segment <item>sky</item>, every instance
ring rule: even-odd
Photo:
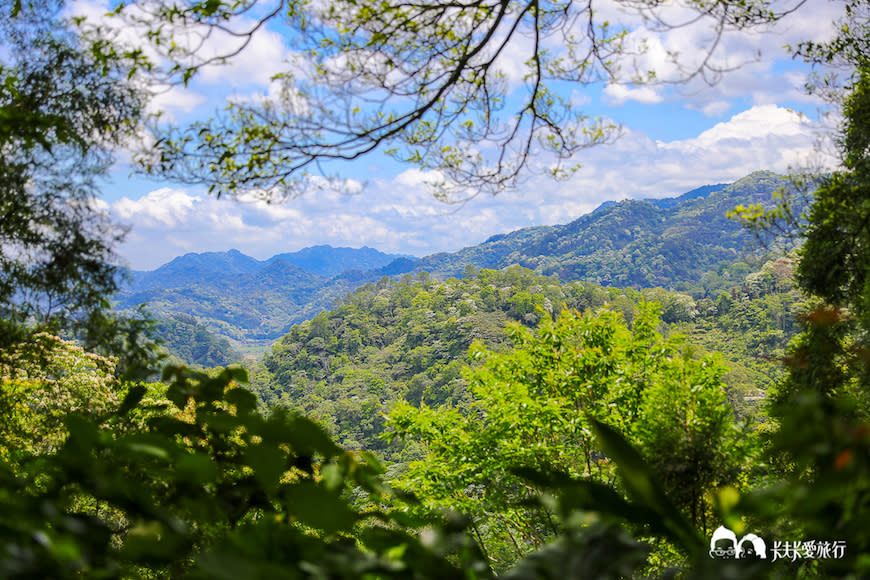
[[[402,166],[378,152],[336,169],[351,180],[353,193],[316,189],[280,203],[266,203],[247,195],[238,200],[211,197],[202,189],[138,175],[124,151],[102,187],[102,208],[132,228],[118,251],[127,265],[138,270],[151,270],[184,253],[236,249],[260,259],[318,244],[355,247],[368,246],[387,252],[421,256],[477,244],[493,235],[528,226],[568,223],[606,201],[633,198],[672,197],[706,184],[732,182],[758,169],[785,173],[807,166],[834,166],[826,140],[837,121],[820,101],[803,90],[809,67],[790,58],[783,46],[805,40],[824,40],[832,34],[840,3],[812,0],[771,28],[725,35],[715,58],[735,68],[712,85],[697,79],[685,85],[600,84],[586,87],[564,87],[567,96],[589,114],[610,119],[622,126],[621,136],[612,143],[582,150],[574,160],[582,167],[563,182],[530,172],[514,190],[476,197],[461,205],[438,203],[425,188],[426,174],[415,167]],[[229,98],[269,98],[272,75],[284,69],[292,56],[285,36],[276,28],[265,29],[230,65],[205,69],[187,88],[175,87],[157,97],[150,106],[167,121],[180,124],[209,116]],[[698,26],[659,33],[646,30],[616,7],[602,2],[600,16],[631,26],[631,41],[644,38],[648,47],[639,66],[657,70],[661,79],[675,73],[666,55],[676,50],[689,61],[710,38],[709,30]],[[108,6],[101,0],[82,0],[75,4],[74,12],[100,19]],[[509,60],[502,63],[508,81],[516,74]]]

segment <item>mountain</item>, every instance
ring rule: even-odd
[[[264,261],[257,260],[234,249],[224,252],[189,253],[179,257],[153,271],[132,271],[132,281],[126,292],[135,292],[157,288],[179,288],[191,285],[210,284],[225,284],[234,279],[244,279],[271,267],[284,268],[274,265],[284,263],[326,279],[331,278],[347,270],[369,270],[382,267],[397,259],[414,259],[410,256],[384,253],[368,247],[358,249],[343,247],[336,248],[326,245],[303,248],[298,252],[278,254]]]
[[[259,261],[233,249],[226,252],[189,253],[179,257],[153,271],[147,272],[136,271],[132,272],[133,279],[130,287],[131,291],[137,291],[155,288],[177,288],[192,284],[219,282],[228,275],[245,274],[251,274],[262,268],[263,264]]]
[[[789,341],[800,329],[796,314],[805,307],[805,300],[793,283],[793,259],[782,257],[752,266],[739,262],[723,268],[720,275],[729,281],[712,297],[695,297],[658,288],[644,290],[607,288],[580,281],[564,282],[516,266],[502,270],[478,270],[460,279],[438,280],[424,273],[366,284],[347,295],[331,309],[293,327],[263,357],[263,370],[255,374],[251,385],[266,404],[292,407],[321,422],[344,447],[376,451],[390,461],[406,461],[415,443],[406,448],[399,440],[383,440],[384,418],[397,400],[435,408],[446,403],[455,408],[468,404],[463,369],[478,360],[468,349],[475,340],[495,350],[509,347],[516,334],[504,331],[509,321],[534,327],[545,313],[553,316],[565,308],[583,310],[607,307],[621,313],[626,321],[633,321],[643,300],[659,302],[662,322],[668,332],[687,335],[697,355],[705,351],[721,352],[730,402],[742,417],[754,414],[765,391],[782,372],[780,362]]]
[[[383,253],[377,250],[364,246],[358,249],[344,247],[334,248],[328,245],[320,245],[302,249],[296,252],[279,254],[271,258],[266,262],[284,261],[321,276],[330,278],[349,270],[373,270],[384,266],[400,256]],[[413,256],[401,256],[401,259],[413,259]]]
[[[370,248],[354,249],[319,246],[292,253],[280,254],[262,262],[233,249],[226,252],[190,253],[179,257],[153,271],[131,273],[129,284],[118,294],[118,309],[132,308],[143,302],[159,320],[168,321],[181,314],[192,317],[211,332],[229,339],[244,350],[245,345],[258,344],[264,346],[287,331],[291,325],[308,319],[356,286],[344,279],[330,284],[331,274],[349,268],[372,268],[386,265],[397,259],[411,261],[407,256],[383,253]],[[197,361],[185,359],[186,353],[171,349],[177,342],[172,334],[180,325],[165,322],[158,325],[158,334],[166,343],[171,353],[189,362]]]
[[[786,178],[767,171],[758,171],[730,185],[714,185],[698,188],[676,198],[649,200],[630,199],[602,204],[594,211],[564,225],[531,227],[492,237],[480,245],[465,248],[457,252],[430,255],[412,263],[403,263],[405,272],[428,271],[440,277],[461,275],[468,263],[480,268],[500,269],[512,265],[520,265],[541,274],[556,276],[562,280],[585,280],[609,286],[642,288],[659,286],[676,288],[698,282],[704,274],[723,262],[736,259],[754,243],[754,234],[726,216],[727,211],[740,204],[759,203],[771,207],[773,191],[788,185]]]
[[[646,199],[651,203],[657,207],[662,208],[670,208],[690,200],[705,197],[712,193],[720,191],[730,184],[717,184],[715,185],[706,185],[692,190],[675,198]]]
[[[734,261],[752,249],[755,236],[725,214],[739,204],[759,203],[771,207],[773,192],[789,183],[783,176],[761,170],[731,184],[704,185],[675,198],[606,202],[592,212],[564,225],[531,227],[489,237],[484,243],[451,253],[437,253],[419,259],[382,253],[370,248],[353,249],[317,246],[260,261],[235,251],[184,255],[151,272],[135,272],[131,286],[119,294],[120,309],[147,302],[151,311],[164,318],[179,313],[193,316],[212,332],[231,339],[237,349],[255,343],[263,347],[286,332],[293,324],[309,319],[357,287],[389,277],[428,272],[435,278],[462,277],[470,267],[499,270],[515,264],[563,281],[582,280],[608,286],[642,288],[660,287],[678,290],[703,287],[709,292],[721,264]]]

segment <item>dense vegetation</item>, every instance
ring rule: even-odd
[[[231,346],[227,339],[217,336],[212,333],[193,316],[177,314],[169,318],[156,320],[153,333],[162,339],[162,346],[176,363],[208,368],[226,366],[241,362],[243,356]]]
[[[842,169],[804,182],[813,195],[807,209],[787,198],[778,208],[752,203],[734,212],[762,233],[789,229],[805,240],[794,254],[695,272],[679,289],[617,289],[560,280],[516,266],[501,270],[463,268],[464,278],[441,280],[423,274],[365,285],[336,308],[293,328],[265,361],[256,385],[271,407],[263,410],[240,367],[199,371],[170,365],[157,383],[145,383],[158,348],[141,339],[150,322],[139,313],[122,320],[107,309],[118,272],[109,257],[112,229],[90,221],[90,187],[141,112],[133,76],[108,42],[88,47],[69,31],[59,4],[13,3],[1,27],[0,142],[4,148],[1,208],[15,226],[2,230],[0,401],[0,576],[7,578],[545,578],[685,577],[690,578],[863,578],[870,575],[870,344],[870,233],[870,75],[866,55],[867,22],[843,27],[834,43],[799,45],[796,53],[818,62],[847,57],[856,69],[843,102]],[[780,559],[714,558],[708,538],[719,522],[741,535],[758,530]],[[287,409],[287,405],[342,418],[327,428],[348,444],[374,448],[384,431],[383,463],[374,453],[343,449],[320,424]],[[648,214],[649,206],[608,205],[589,220]],[[775,18],[752,3],[722,3],[750,21]],[[224,14],[224,3],[193,3],[198,19]],[[864,0],[847,1],[849,17],[869,8]],[[652,207],[679,213],[700,201]],[[829,541],[843,542],[843,552],[814,551]],[[631,229],[613,251],[630,248]],[[803,543],[783,554],[782,541]]]
[[[463,405],[417,408],[404,402],[389,413],[390,434],[424,445],[425,456],[404,468],[395,485],[421,495],[427,507],[451,508],[472,515],[475,535],[495,568],[505,570],[526,554],[553,540],[559,529],[546,515],[523,504],[535,490],[517,473],[539,470],[543,466],[572,478],[612,485],[615,481],[614,466],[602,460],[602,449],[591,434],[594,420],[614,427],[642,452],[644,460],[659,474],[666,493],[694,526],[710,530],[705,495],[712,486],[738,485],[754,461],[753,438],[739,431],[721,379],[724,368],[710,355],[694,359],[679,338],[664,339],[658,332],[657,306],[641,305],[630,331],[619,313],[604,310],[599,314],[564,311],[555,320],[545,317],[534,332],[515,324],[509,332],[514,348],[497,355],[478,346],[471,353],[486,364],[462,375],[468,380],[469,400]]]
[[[803,302],[792,281],[792,263],[787,257],[763,263],[756,272],[750,271],[741,282],[709,299],[657,289],[643,290],[607,288],[584,282],[563,283],[516,266],[502,271],[466,269],[466,277],[439,282],[425,273],[367,285],[344,298],[341,305],[291,329],[264,359],[265,372],[256,375],[253,386],[267,405],[284,404],[320,420],[346,447],[376,450],[392,458],[395,451],[379,438],[383,428],[383,416],[397,400],[434,406],[445,404],[461,405],[467,397],[467,384],[460,371],[473,362],[467,351],[475,340],[498,351],[511,345],[504,328],[510,320],[532,327],[566,309],[581,311],[615,310],[630,325],[645,300],[660,303],[663,328],[667,333],[685,333],[699,351],[724,352],[729,369],[725,376],[733,405],[745,415],[750,415],[780,372],[777,361],[784,355],[787,343],[797,332],[796,316]],[[745,262],[715,275],[720,281],[750,268]]]

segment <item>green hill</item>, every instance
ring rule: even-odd
[[[176,314],[168,318],[157,320],[156,325],[157,335],[163,339],[163,345],[170,357],[188,365],[208,368],[228,365],[241,362],[243,356],[232,347],[226,338],[216,336],[192,316]]]
[[[371,449],[390,459],[399,460],[415,450],[387,444],[379,438],[383,428],[383,416],[397,399],[431,406],[464,404],[466,393],[461,368],[474,363],[467,350],[475,339],[496,350],[510,345],[503,328],[511,321],[533,326],[542,317],[569,308],[578,310],[608,308],[619,311],[630,324],[642,299],[661,303],[664,332],[687,334],[690,352],[719,351],[730,370],[727,376],[732,404],[741,413],[751,417],[766,388],[781,371],[777,361],[797,327],[795,316],[804,303],[792,284],[792,261],[786,258],[757,265],[753,270],[745,263],[733,266],[734,273],[743,273],[742,280],[713,298],[699,298],[658,288],[646,290],[607,288],[584,282],[563,282],[516,266],[501,271],[467,269],[465,278],[439,281],[424,273],[367,284],[345,297],[339,306],[292,328],[265,356],[262,369],[253,382],[264,403],[293,407],[322,422],[346,447]],[[722,278],[731,276],[723,267]]]
[[[132,272],[131,281],[119,295],[117,309],[128,309],[144,303],[157,318],[169,320],[178,315],[190,317],[216,335],[226,338],[242,350],[257,352],[285,333],[292,324],[308,319],[332,304],[334,300],[354,288],[356,284],[343,280],[329,281],[334,273],[381,267],[402,256],[387,254],[366,247],[358,249],[317,246],[292,253],[280,254],[262,262],[235,250],[184,255],[151,272]],[[168,343],[176,342],[169,327],[164,325],[157,329],[159,337]]]

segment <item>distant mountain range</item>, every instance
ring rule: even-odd
[[[332,282],[334,275],[343,272],[352,278],[354,272],[370,271],[387,265],[398,259],[409,259],[404,255],[388,254],[366,247],[358,249],[315,246],[291,253],[283,253],[262,261],[233,250],[225,252],[191,253],[179,257],[153,271],[131,271],[130,281],[119,294],[118,307],[122,309],[145,303],[150,311],[160,318],[170,318],[177,314],[187,315],[206,325],[212,331],[239,343],[268,340],[281,336],[292,324],[308,319],[352,287],[349,281]]]
[[[234,249],[224,252],[191,253],[178,257],[153,271],[133,271],[132,292],[157,288],[176,288],[194,284],[210,283],[225,284],[228,276],[239,275],[240,279],[264,274],[268,277],[295,276],[303,277],[314,275],[317,279],[330,278],[349,270],[369,270],[382,267],[399,258],[414,258],[406,255],[387,254],[368,247],[358,249],[343,247],[336,248],[328,245],[320,245],[302,249],[296,252],[279,254],[261,262]]]
[[[407,272],[426,271],[439,276],[460,275],[468,263],[481,268],[499,269],[516,264],[546,275],[553,275],[563,280],[584,280],[610,286],[643,288],[660,286],[670,288],[697,282],[703,274],[722,262],[736,259],[753,239],[753,234],[725,215],[738,204],[761,203],[770,206],[773,192],[787,184],[785,177],[760,170],[732,184],[703,186],[675,198],[606,202],[590,213],[564,225],[531,227],[491,237],[482,244],[451,253],[437,253],[405,265]],[[387,266],[394,274],[397,269],[395,263]]]
[[[151,272],[133,272],[131,285],[119,294],[119,308],[128,308],[144,302],[159,318],[186,313],[216,333],[233,340],[236,346],[271,341],[283,335],[292,324],[308,319],[353,289],[384,277],[427,271],[437,277],[460,276],[468,266],[495,269],[518,265],[564,280],[585,280],[611,286],[684,288],[698,283],[702,276],[724,262],[733,261],[749,250],[754,236],[724,214],[739,204],[760,203],[770,207],[773,192],[787,185],[785,177],[761,170],[731,184],[705,185],[675,198],[606,202],[592,212],[564,225],[531,227],[493,236],[483,243],[451,253],[439,253],[421,258],[386,254],[370,248],[353,249],[317,246],[259,261],[235,250],[184,255]]]

